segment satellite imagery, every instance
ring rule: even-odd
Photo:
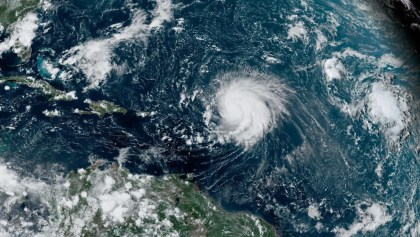
[[[416,0],[0,0],[0,237],[242,237],[359,237],[420,237],[420,124],[419,120],[420,70],[420,2]]]

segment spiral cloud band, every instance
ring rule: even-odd
[[[286,98],[290,90],[276,78],[263,74],[253,72],[251,73],[240,73],[239,72],[223,74],[219,79],[221,82],[220,86],[212,105],[208,107],[207,116],[208,121],[215,121],[213,129],[217,133],[219,142],[228,142],[233,141],[248,148],[254,145],[269,132],[278,125],[284,115],[288,115],[286,108]]]

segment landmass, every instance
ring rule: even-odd
[[[57,101],[69,101],[76,100],[77,98],[75,91],[67,92],[57,89],[52,86],[47,82],[43,80],[36,80],[36,79],[32,77],[18,76],[14,76],[12,77],[6,77],[0,78],[0,84],[6,83],[7,82],[19,85],[23,85],[32,88],[40,90],[43,94],[50,98],[50,100]]]
[[[70,101],[77,100],[78,98],[75,91],[67,92],[56,88],[46,81],[33,78],[29,76],[14,76],[10,77],[6,77],[0,78],[0,84],[11,83],[17,85],[21,85],[36,89],[53,101]],[[113,102],[105,100],[94,101],[87,98],[84,102],[88,105],[88,110],[75,109],[74,112],[80,115],[96,115],[101,118],[106,115],[110,115],[116,113],[125,114],[129,111],[127,109],[118,105]],[[154,115],[154,112],[136,111],[135,113],[137,117],[142,117],[142,118]],[[6,86],[9,88],[11,86]]]
[[[182,179],[180,175],[171,174],[158,177],[142,174],[133,174],[124,168],[115,164],[105,168],[103,166],[110,163],[103,162],[92,166],[86,169],[80,169],[52,183],[48,183],[32,178],[20,176],[10,168],[0,163],[0,170],[3,178],[12,181],[0,183],[0,199],[6,206],[4,213],[0,213],[0,233],[8,232],[21,236],[93,236],[205,236],[224,237],[229,236],[236,237],[259,236],[263,237],[276,236],[274,228],[263,220],[248,213],[228,213],[210,198],[199,190],[191,181]],[[24,207],[21,212],[11,213],[15,210],[19,210]],[[10,219],[1,219],[9,215]]]
[[[93,101],[87,98],[84,102],[89,105],[89,110],[83,110],[75,109],[74,112],[75,113],[82,115],[97,115],[101,118],[106,115],[109,114],[117,113],[126,114],[128,110],[124,108],[119,106],[112,102],[104,100],[97,101]]]
[[[21,18],[31,11],[37,7],[40,1],[38,0],[17,0],[9,1],[1,0],[0,3],[0,24],[5,28],[14,23],[20,18]]]

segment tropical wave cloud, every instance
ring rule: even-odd
[[[164,23],[172,20],[173,14],[172,4],[171,0],[156,0],[156,6],[152,13],[153,18],[150,24],[146,24],[147,13],[140,9],[133,9],[132,23],[126,27],[121,28],[118,33],[114,34],[112,37],[103,39],[93,39],[82,44],[74,47],[66,51],[64,56],[60,61],[61,64],[68,65],[80,70],[86,77],[89,83],[88,89],[96,88],[100,86],[114,67],[112,60],[114,53],[114,49],[118,47],[119,43],[132,40],[139,40],[145,43],[153,30],[157,30],[161,28]]]

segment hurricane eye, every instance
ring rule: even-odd
[[[251,147],[255,144],[274,128],[277,126],[277,121],[280,121],[282,117],[288,114],[286,107],[286,99],[289,89],[276,78],[256,72],[245,74],[237,72],[225,74],[221,76],[219,80],[223,81],[217,91],[213,106],[215,115],[220,114],[220,118],[217,122],[216,127],[212,128],[218,135],[218,141],[234,142],[247,148]]]

